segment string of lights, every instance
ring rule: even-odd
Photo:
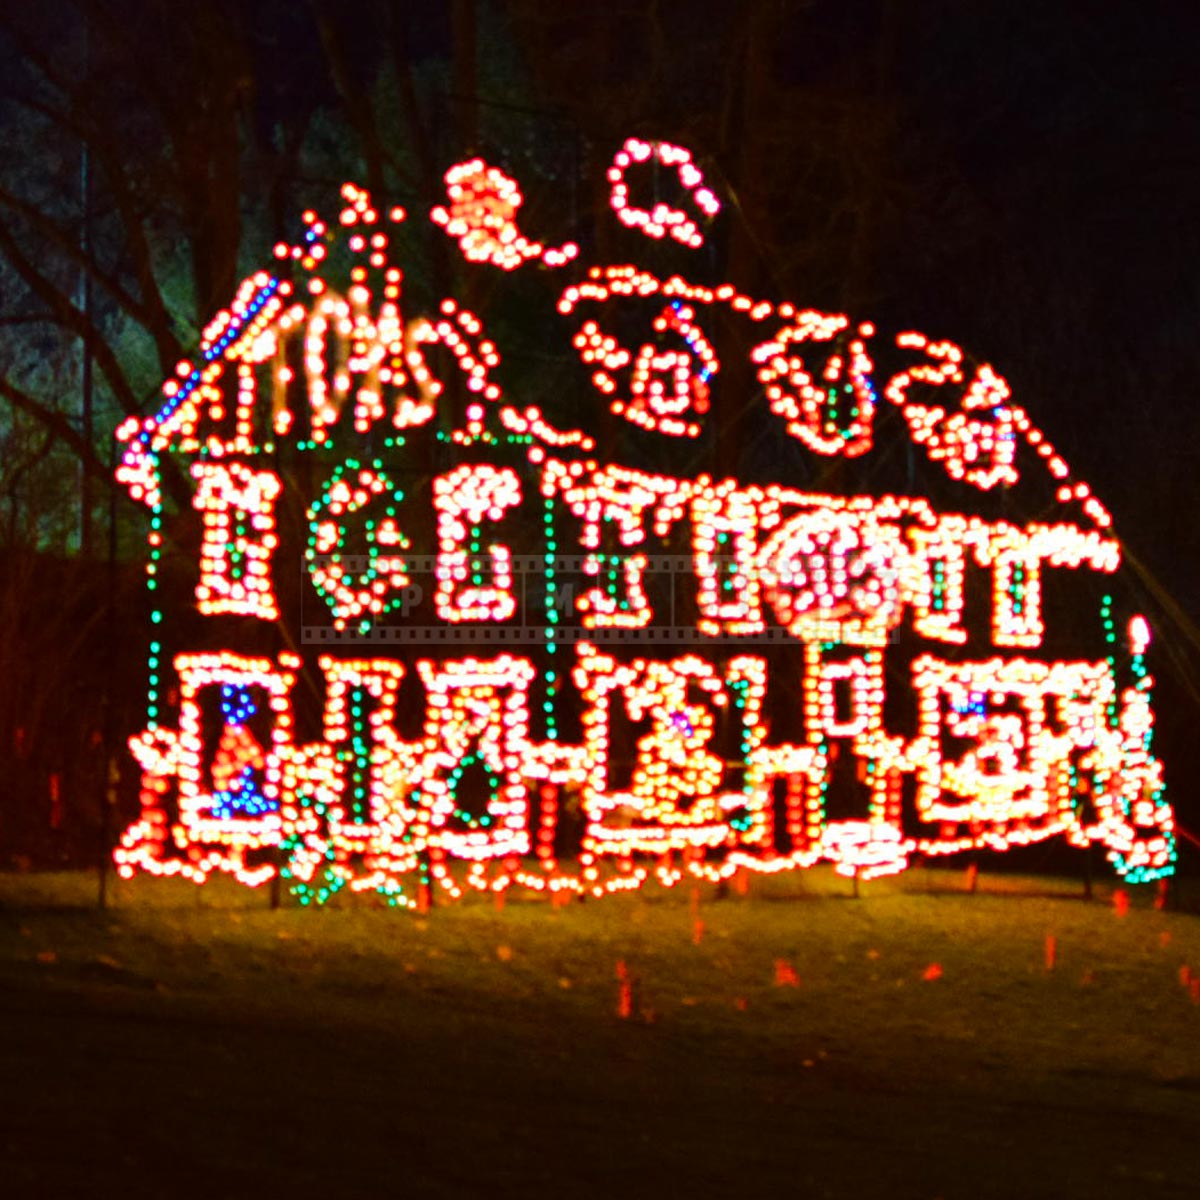
[[[838,495],[700,474],[688,478],[600,460],[587,426],[563,429],[537,407],[509,402],[500,352],[482,317],[447,297],[431,316],[407,314],[389,229],[408,217],[349,184],[336,222],[307,213],[300,243],[275,247],[280,274],[254,273],[204,331],[197,364],[181,362],[154,417],[124,423],[119,478],[150,511],[147,576],[151,629],[146,730],[130,742],[142,773],[142,809],[115,849],[116,868],[202,880],[218,870],[254,886],[282,874],[302,903],[322,903],[347,888],[413,907],[429,889],[601,894],[658,882],[805,868],[823,860],[857,879],[900,871],[914,858],[1063,837],[1079,847],[1099,842],[1128,881],[1169,874],[1175,858],[1173,820],[1154,753],[1148,622],[1136,613],[1119,630],[1111,591],[1104,590],[1095,655],[1047,661],[1046,575],[1072,573],[1106,590],[1122,561],[1108,511],[1051,446],[989,365],[971,366],[959,346],[906,331],[889,343],[909,364],[876,385],[875,325],[626,265],[588,265],[555,292],[558,315],[600,401],[641,435],[689,442],[708,428],[720,372],[714,316],[743,321],[768,420],[818,458],[860,460],[874,452],[880,399],[898,409],[910,439],[963,497],[961,511],[941,511],[922,495]],[[318,655],[218,652],[181,646],[157,586],[166,509],[158,470],[164,454],[187,460],[201,532],[194,602],[206,622],[235,618],[263,628],[294,619],[279,590],[280,505],[295,500],[307,526],[304,584],[326,611],[331,632]],[[649,239],[697,249],[722,207],[683,147],[629,139],[608,172],[615,219]],[[432,220],[479,267],[570,273],[578,245],[549,249],[517,228],[522,193],[509,175],[477,159],[452,168]],[[423,557],[433,562],[427,619],[438,631],[483,632],[484,650],[363,654],[364,639],[415,619]],[[1047,475],[1061,513],[1027,523],[981,515],[971,499],[1016,486],[1028,472]],[[325,696],[319,739],[297,741],[296,682],[307,673]],[[888,690],[905,670],[917,720],[907,731],[888,718]],[[428,492],[396,482],[435,445],[456,458],[434,468]],[[654,562],[668,536],[688,547],[664,600]],[[662,171],[676,182],[684,208],[641,198],[645,171]],[[691,614],[688,649],[653,640],[682,602]],[[313,463],[311,495],[276,465],[282,448]],[[640,334],[613,314],[630,301],[647,306]],[[537,628],[532,646],[494,647],[512,629]],[[421,713],[420,732],[401,733],[401,703]],[[974,604],[968,581],[987,578],[991,605]],[[348,285],[334,284],[333,259],[349,255]],[[857,810],[845,813],[845,778],[857,788]],[[555,849],[577,818],[579,846]],[[800,696],[794,712],[780,716],[781,693]],[[533,599],[523,590],[529,561],[537,566]],[[893,662],[898,638],[920,648]]]

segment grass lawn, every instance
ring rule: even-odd
[[[94,880],[81,876],[0,876],[0,1197],[233,1196],[419,1197],[505,1195],[584,1197],[764,1196],[873,1198],[1190,1197],[1200,1195],[1200,994],[1180,980],[1200,968],[1200,917],[1155,910],[1149,888],[1123,914],[1103,893],[1084,903],[1074,882],[982,876],[978,894],[964,894],[962,873],[922,871],[865,885],[856,901],[847,882],[822,872],[751,884],[749,895],[720,900],[690,888],[558,907],[512,896],[502,909],[480,897],[421,916],[368,906],[269,910],[266,895],[219,884],[201,889],[143,878],[117,886],[107,912],[94,909]],[[631,1016],[618,1016],[621,962],[631,984]]]

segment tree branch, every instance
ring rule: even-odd
[[[34,229],[104,288],[130,316],[143,325],[148,325],[148,315],[143,304],[128,292],[120,281],[102,269],[94,258],[84,253],[78,241],[36,206],[0,186],[0,203],[15,211],[30,222]]]
[[[10,228],[0,220],[0,248],[15,270],[37,297],[49,307],[59,324],[80,338],[105,376],[119,404],[128,415],[140,415],[141,405],[121,367],[113,350],[89,316],[81,310],[31,262],[24,252]]]
[[[0,394],[17,409],[32,417],[41,424],[54,439],[63,443],[71,450],[90,474],[108,479],[115,484],[107,464],[103,462],[65,414],[49,407],[4,377],[0,375]]]
[[[148,242],[137,204],[114,144],[100,129],[85,117],[77,116],[76,106],[68,114],[32,97],[13,95],[12,99],[58,125],[93,151],[108,183],[126,239],[125,247],[133,262],[133,271],[142,299],[142,317],[137,317],[155,342],[161,373],[168,376],[183,354],[183,348],[173,331],[173,324],[158,286]]]

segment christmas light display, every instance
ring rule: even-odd
[[[549,266],[560,266],[577,256],[578,247],[570,242],[557,249],[546,249],[541,243],[529,241],[518,231],[514,218],[523,201],[516,182],[499,170],[477,159],[455,166],[446,176],[448,207],[438,206],[430,213],[434,222],[444,227],[447,233],[459,241],[461,252],[470,260],[484,262],[509,270],[517,268],[527,259],[535,258]]]
[[[1122,609],[1114,588],[1122,556],[1109,513],[1020,408],[1000,375],[950,342],[766,299],[635,264],[579,264],[576,242],[550,249],[517,227],[522,194],[510,174],[477,158],[447,172],[445,204],[432,210],[432,236],[453,238],[468,269],[543,286],[559,325],[547,331],[576,384],[568,396],[521,406],[494,328],[451,296],[410,314],[392,232],[409,215],[348,184],[335,221],[306,212],[301,242],[274,248],[278,271],[254,273],[204,332],[196,362],[181,362],[155,416],[122,425],[119,478],[150,511],[147,576],[151,629],[146,730],[130,743],[142,773],[142,810],[114,851],[118,868],[202,880],[219,870],[254,886],[281,875],[301,902],[322,903],[346,889],[412,907],[436,889],[603,894],[643,884],[802,868],[824,861],[859,879],[898,871],[922,858],[1061,837],[1074,846],[1103,845],[1126,880],[1159,878],[1174,868],[1173,819],[1154,752],[1148,621]],[[722,207],[685,148],[630,138],[608,171],[612,216],[657,253],[701,248]],[[705,473],[721,400],[761,405],[761,428],[839,488]],[[196,522],[195,603],[213,645],[258,646],[252,653],[197,648],[164,600],[159,572],[169,520]],[[882,462],[899,439],[909,463],[908,486],[855,488],[853,470]],[[164,457],[178,457],[195,487],[190,514],[169,506],[161,477]],[[601,457],[596,411],[618,426]],[[754,395],[721,396],[735,378]],[[929,485],[914,495],[917,459]]]
[[[394,552],[408,548],[409,542],[396,523],[396,506],[404,494],[395,488],[378,463],[366,469],[351,460],[336,468],[319,500],[308,509],[311,537],[306,553],[314,586],[330,606],[336,628],[343,629],[350,619],[380,617],[401,602],[404,589],[409,582],[404,558]],[[364,517],[365,535],[360,544],[366,547],[366,570],[354,572],[345,565],[346,518],[370,508],[375,501],[382,510],[378,517]]]
[[[271,511],[281,489],[280,480],[271,472],[255,472],[237,463],[229,467],[214,463],[195,463],[192,474],[200,482],[194,495],[194,506],[204,514],[203,544],[201,550],[201,578],[195,592],[199,607],[205,614],[240,613],[274,621],[279,616],[271,589],[270,558],[277,543]]]
[[[870,449],[872,420],[875,402],[869,381],[872,364],[865,352],[863,340],[852,339],[845,352],[830,355],[821,373],[822,383],[818,384],[806,368],[805,359],[787,351],[794,344],[831,342],[848,324],[848,318],[803,311],[772,340],[755,348],[751,359],[762,364],[757,376],[764,383],[771,410],[787,420],[787,430],[819,454],[859,455]],[[874,328],[864,324],[859,333],[869,337]]]
[[[630,137],[616,156],[609,172],[611,205],[621,223],[654,238],[669,236],[691,248],[699,248],[705,239],[694,221],[679,209],[660,201],[650,210],[629,202],[629,188],[625,177],[630,168],[637,163],[674,168],[679,181],[703,216],[711,218],[720,211],[720,201],[703,183],[703,175],[693,162],[690,152],[684,148],[663,142],[652,143]]]

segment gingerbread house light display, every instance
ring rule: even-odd
[[[598,896],[657,880],[801,869],[824,861],[861,878],[900,871],[916,859],[1056,839],[1101,846],[1126,880],[1152,880],[1174,868],[1173,820],[1154,753],[1148,622],[1120,601],[1121,546],[1104,503],[1069,468],[999,374],[949,341],[756,295],[711,276],[722,202],[686,148],[631,139],[617,152],[608,175],[613,228],[647,253],[635,262],[596,263],[572,241],[546,246],[524,228],[517,181],[478,158],[448,171],[445,203],[420,219],[348,185],[333,219],[305,213],[305,235],[245,281],[165,388],[157,414],[122,425],[120,479],[148,509],[148,723],[130,745],[141,770],[141,810],[114,851],[118,870],[205,879],[220,871],[253,886],[280,876],[304,902],[364,890],[410,906],[424,890],[527,888]],[[399,235],[422,222],[491,283],[418,309],[409,299]],[[548,296],[541,335],[558,372],[552,396],[531,397],[502,331],[514,323],[503,296]],[[746,477],[718,475],[712,445],[733,405],[753,405]],[[165,599],[178,545],[192,548],[185,605]],[[187,483],[191,508],[166,487],[168,472]]]

